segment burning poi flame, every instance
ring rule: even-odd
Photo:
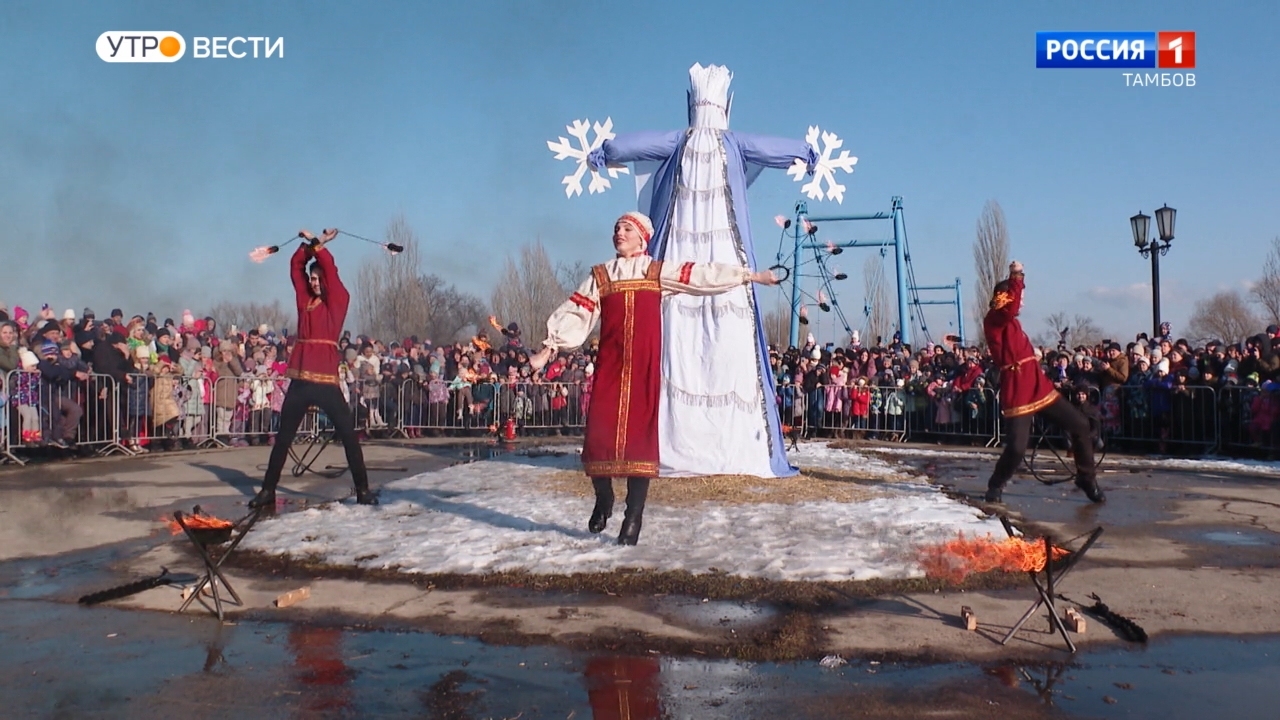
[[[491,327],[501,332],[505,329],[503,327],[494,315],[488,315],[488,321]]]
[[[782,215],[777,215],[774,219],[776,224],[781,228],[786,229],[789,224],[789,219]]]
[[[970,538],[961,533],[954,539],[940,544],[922,547],[920,555],[920,563],[928,576],[959,582],[970,574],[988,572],[994,570],[1036,572],[1043,570],[1046,564],[1045,542],[1041,539],[1008,538],[1003,540],[995,540],[989,536],[981,538],[976,537]],[[1052,550],[1053,559],[1058,560],[1070,554],[1068,550],[1054,546]]]
[[[803,225],[807,234],[813,234],[816,230],[816,226],[806,218],[803,221]]]
[[[278,252],[280,248],[277,246],[263,246],[254,249],[249,255],[251,260],[256,263],[263,263],[269,256]]]
[[[195,530],[200,529],[216,530],[229,528],[234,526],[234,522],[206,515],[193,514],[184,516],[183,519],[188,528]],[[174,519],[165,518],[164,521],[174,536],[183,532],[182,526]]]

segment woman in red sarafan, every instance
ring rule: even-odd
[[[1002,489],[1024,457],[1029,440],[1033,416],[1039,415],[1068,434],[1071,439],[1076,468],[1075,483],[1093,503],[1105,502],[1104,494],[1097,484],[1093,445],[1087,418],[1058,391],[1042,369],[1031,342],[1018,320],[1025,283],[1022,263],[1015,261],[1010,264],[1010,277],[996,284],[983,325],[985,336],[993,361],[1000,370],[1000,404],[1006,430],[1005,446],[989,480],[985,501],[1002,503]]]
[[[541,351],[530,360],[535,369],[541,369],[560,349],[573,349],[585,342],[598,319],[600,323],[600,343],[587,419],[582,460],[585,473],[592,479],[597,501],[587,528],[596,534],[604,529],[613,507],[612,477],[628,477],[627,505],[618,543],[632,545],[637,543],[650,479],[658,476],[658,413],[661,384],[661,300],[664,294],[681,293],[712,296],[749,282],[777,284],[771,272],[756,273],[743,266],[707,263],[664,264],[644,254],[654,230],[648,216],[630,211],[616,221],[612,238],[617,258],[592,268],[590,275],[548,321],[548,336]]]

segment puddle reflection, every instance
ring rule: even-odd
[[[320,713],[351,710],[353,706],[353,693],[349,684],[356,674],[343,661],[343,631],[338,628],[314,627],[299,625],[291,625],[287,635],[287,646],[292,656],[292,674],[301,687],[301,694],[295,716],[301,718],[311,718]]]
[[[586,664],[585,673],[589,703],[595,720],[659,720],[662,716],[660,708],[660,663],[657,659],[640,657],[603,656],[590,658]]]

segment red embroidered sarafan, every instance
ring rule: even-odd
[[[658,405],[661,386],[660,367],[662,341],[660,277],[662,262],[650,263],[643,279],[612,281],[604,264],[592,268],[599,289],[600,321],[600,345],[586,427],[582,460],[585,473],[592,477],[658,477]]]

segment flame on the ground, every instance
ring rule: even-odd
[[[920,563],[928,576],[959,582],[970,574],[987,572],[992,570],[1038,572],[1044,569],[1046,562],[1045,544],[1042,539],[1008,538],[1000,541],[989,537],[967,537],[961,532],[957,538],[937,545],[924,546],[920,554]],[[1054,546],[1052,552],[1054,561],[1069,555],[1070,551]]]
[[[194,530],[201,529],[215,530],[233,527],[234,523],[228,520],[205,515],[184,515],[183,520],[189,528]],[[182,526],[173,518],[163,519],[174,536],[183,532]]]

